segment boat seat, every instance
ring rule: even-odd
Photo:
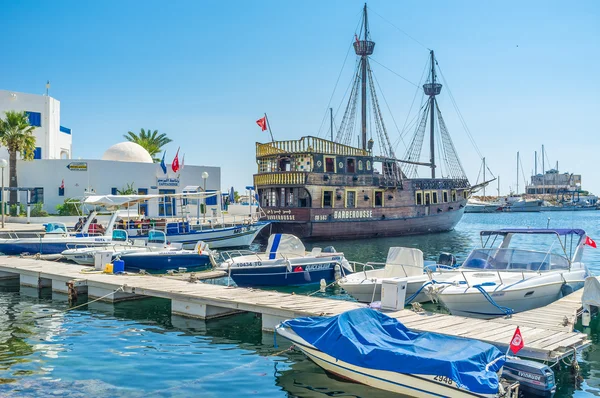
[[[320,247],[315,247],[311,250],[310,254],[311,256],[315,256],[315,257],[321,254],[322,250]]]
[[[511,263],[510,265],[510,269],[525,270],[529,269],[528,268],[528,264],[524,263]]]
[[[491,268],[491,266],[486,260],[478,258],[473,258],[469,260],[464,264],[464,267],[470,268],[481,269],[487,269]]]

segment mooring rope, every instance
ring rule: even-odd
[[[82,307],[87,305],[101,300],[105,298],[122,290],[123,290],[125,285],[122,285],[114,291],[111,292],[103,296],[87,302],[73,307],[71,307],[63,311],[61,311],[50,314],[34,317],[34,319],[40,319],[44,318],[53,317],[54,315],[63,314],[69,311],[71,311]]]

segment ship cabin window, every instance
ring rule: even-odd
[[[309,192],[304,188],[297,188],[298,192],[297,194],[298,200],[298,207],[302,207],[306,208],[307,207],[311,207],[312,203],[311,202],[311,198]]]
[[[346,191],[346,207],[349,208],[355,208],[356,206],[356,191]]]
[[[331,173],[335,173],[335,157],[330,157],[326,156],[324,157],[325,163],[325,172]]]
[[[349,160],[348,158],[346,162],[347,164],[346,171],[349,173],[354,173],[355,171],[355,159],[351,158]]]
[[[452,190],[451,194],[452,202],[455,202],[457,199],[456,190]]]
[[[333,207],[333,191],[325,190],[327,191],[323,191],[322,203],[322,207]]]
[[[279,171],[291,171],[291,162],[290,158],[283,158],[279,160],[279,162],[278,167]]]
[[[423,203],[423,192],[421,191],[417,191],[415,194],[415,201],[416,205],[422,205]]]
[[[437,204],[438,202],[438,193],[437,191],[433,191],[432,194],[432,204]]]
[[[431,192],[428,191],[424,193],[424,201],[425,205],[430,205],[431,203]]]
[[[383,191],[379,190],[376,190],[374,193],[374,207],[383,207]]]
[[[442,201],[443,203],[447,203],[448,201],[448,191],[442,191]]]

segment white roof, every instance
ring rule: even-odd
[[[114,145],[107,149],[103,155],[101,160],[121,161],[128,162],[153,163],[153,160],[148,151],[138,144],[133,142],[126,141]]]

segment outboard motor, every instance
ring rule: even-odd
[[[322,253],[336,253],[336,251],[334,247],[332,246],[329,246],[325,247],[322,251]]]
[[[556,385],[554,373],[548,366],[534,361],[518,359],[508,359],[505,363],[503,368],[502,377],[511,381],[519,381],[519,392],[528,397],[532,396],[539,397],[553,397],[556,391]]]
[[[452,266],[453,268],[456,264],[456,259],[454,255],[449,253],[442,252],[439,256],[438,263],[438,264],[443,265]]]

